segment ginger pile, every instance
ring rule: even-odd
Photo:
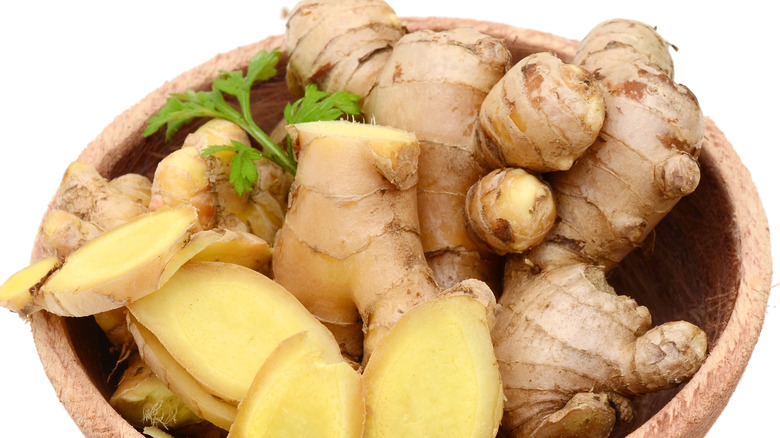
[[[108,181],[86,164],[75,162],[66,171],[53,209],[42,222],[41,238],[50,254],[0,285],[0,304],[26,317],[41,310],[72,317],[93,316],[120,354],[118,369],[127,369],[110,403],[132,424],[152,436],[252,437],[273,436],[371,437],[402,436],[491,437],[501,433],[515,437],[608,437],[616,423],[633,418],[630,396],[672,387],[692,377],[707,356],[707,337],[701,329],[683,320],[653,326],[648,309],[610,287],[607,274],[644,241],[679,199],[695,190],[700,177],[697,159],[703,140],[703,116],[693,93],[675,82],[667,44],[651,27],[635,21],[611,20],[598,25],[582,40],[571,63],[545,52],[513,60],[504,41],[469,28],[409,32],[383,0],[302,0],[290,13],[286,30],[287,84],[292,96],[301,96],[311,83],[328,93],[348,90],[361,96],[364,123],[340,120],[289,124],[286,128],[294,157],[294,177],[266,159],[256,161],[258,180],[251,192],[236,191],[231,177],[234,152],[203,153],[208,147],[251,142],[243,128],[227,120],[211,119],[160,162],[152,179],[130,174]]]

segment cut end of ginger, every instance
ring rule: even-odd
[[[361,377],[339,354],[333,355],[331,351],[323,351],[304,331],[282,342],[268,358],[259,371],[244,399],[239,406],[237,417],[231,428],[229,438],[293,437],[300,436],[314,436],[326,438],[358,438],[362,436],[365,413]]]
[[[197,221],[197,216],[193,207],[183,206],[143,215],[92,240],[75,251],[67,258],[60,269],[48,279],[35,297],[36,303],[53,313],[65,316],[86,316],[120,307],[154,291],[159,287],[169,264],[185,246]]]
[[[492,346],[489,326],[484,305],[474,298],[464,295],[453,295],[436,299],[414,307],[400,319],[374,351],[364,371],[367,413],[365,437],[385,437],[390,430],[393,436],[416,436],[476,437],[496,436],[502,414],[503,402],[502,384]]]
[[[47,278],[61,266],[61,262],[57,256],[51,256],[38,261],[14,274],[0,286],[0,306],[4,307],[23,316],[25,316],[37,310],[33,299],[34,294]]]

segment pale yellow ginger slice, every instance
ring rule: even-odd
[[[108,339],[114,346],[123,351],[134,346],[132,335],[127,331],[126,316],[126,310],[123,306],[119,308],[99,313],[93,315],[96,322]],[[127,356],[123,354],[122,356]]]
[[[486,305],[468,295],[449,295],[419,305],[413,308],[398,321],[371,356],[363,374],[365,390],[367,416],[364,437],[446,437],[450,438],[467,437],[481,438],[496,436],[503,409],[502,385],[490,337],[490,317]]]
[[[176,208],[165,209],[143,215],[88,242],[70,255],[59,270],[53,274],[34,296],[35,304],[55,314],[66,316],[86,316],[117,308],[154,291],[193,253],[183,251],[191,237],[193,227],[197,224],[197,214],[190,205]]]
[[[0,286],[0,306],[4,307],[19,314],[24,317],[32,313],[37,309],[34,303],[33,296],[47,278],[61,266],[61,262],[59,258],[55,256],[51,256],[36,262],[14,274]]]
[[[174,436],[161,429],[152,426],[148,426],[143,428],[143,434],[153,438],[175,438]]]
[[[140,428],[149,426],[158,427],[168,430],[186,425],[198,423],[204,421],[192,412],[153,372],[143,361],[137,353],[130,357],[129,364],[120,381],[116,390],[109,400],[112,407],[134,426]]]
[[[168,352],[156,337],[148,330],[136,321],[132,315],[128,315],[128,327],[134,338],[141,356],[146,364],[165,385],[191,410],[198,416],[225,430],[229,430],[236,417],[237,404],[232,404],[218,398],[211,394],[182,367]]]
[[[194,256],[192,261],[212,261],[237,264],[260,272],[269,276],[271,268],[272,250],[267,241],[249,232],[240,232],[228,230],[219,230],[221,237]]]
[[[239,406],[236,420],[230,430],[229,438],[305,437],[358,438],[362,436],[365,413],[361,377],[340,355],[338,345],[334,342],[329,350],[324,350],[309,338],[308,333],[302,332],[283,341],[266,360]]]
[[[191,375],[214,395],[228,402],[237,403],[243,398],[262,364],[282,340],[302,331],[308,331],[313,342],[325,349],[335,342],[333,335],[284,288],[269,278],[255,271],[238,265],[215,262],[191,262],[181,267],[157,292],[127,305],[128,309],[139,322],[156,336],[165,348]]]

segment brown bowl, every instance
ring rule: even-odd
[[[614,436],[648,437],[702,437],[724,408],[746,366],[760,332],[768,300],[771,271],[768,223],[754,184],[724,134],[708,119],[701,158],[702,178],[698,191],[682,200],[675,210],[658,226],[653,252],[636,252],[627,258],[609,279],[620,293],[630,295],[649,308],[656,323],[679,319],[689,320],[706,330],[711,344],[708,359],[692,380],[673,389],[635,398],[636,419],[615,429]],[[140,433],[113,410],[107,401],[116,383],[110,376],[117,358],[92,318],[62,318],[41,311],[32,318],[32,331],[43,366],[67,411],[88,438],[143,437]],[[132,171],[151,176],[159,159],[183,140],[184,130],[170,143],[164,143],[160,134],[144,139],[141,134],[146,121],[163,105],[168,94],[188,89],[206,89],[221,69],[235,70],[246,66],[250,57],[260,50],[283,46],[283,36],[275,36],[218,56],[169,82],[117,117],[79,156],[110,178]],[[404,20],[409,30],[472,26],[487,34],[504,38],[516,61],[533,52],[552,51],[565,60],[571,59],[577,42],[548,34],[490,22],[437,18],[409,18]],[[270,131],[281,117],[283,105],[289,100],[282,67],[278,75],[256,91],[255,117],[261,128]],[[37,244],[32,256],[41,256],[43,249]]]

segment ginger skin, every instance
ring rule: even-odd
[[[91,223],[102,231],[107,231],[125,223],[129,220],[147,212],[148,208],[141,202],[126,195],[119,189],[111,185],[107,179],[101,176],[93,166],[78,161],[71,164],[67,169],[64,175],[55,200],[55,207],[68,212],[83,220]]]
[[[375,83],[377,74],[386,63],[394,44],[407,32],[392,9],[383,0],[305,0],[298,3],[290,13],[287,26],[286,41],[289,57],[287,76],[288,87],[294,96],[302,96],[306,85],[316,82],[321,90],[332,93],[347,89],[361,96],[366,96]]]
[[[575,60],[590,69],[605,91],[606,120],[597,140],[569,170],[552,174],[548,179],[556,199],[559,219],[544,240],[526,254],[508,256],[503,290],[493,337],[508,400],[502,426],[515,437],[559,436],[565,429],[567,437],[607,437],[616,419],[629,419],[632,412],[626,396],[668,388],[691,377],[706,358],[707,342],[704,332],[688,322],[670,322],[651,329],[650,312],[627,297],[616,295],[605,279],[605,273],[614,267],[650,233],[652,229],[683,195],[691,193],[698,183],[699,169],[696,161],[703,138],[703,116],[690,90],[675,83],[664,71],[642,62],[668,50],[666,44],[651,28],[638,22],[613,22],[596,27],[579,47]],[[633,47],[608,41],[638,41]],[[615,49],[615,57],[604,53]]]
[[[487,94],[507,71],[511,56],[502,41],[469,28],[437,32],[421,31],[408,34],[400,39],[379,75],[377,83],[365,100],[363,107],[365,115],[379,124],[414,132],[420,141],[419,178],[417,191],[422,243],[429,263],[440,286],[449,287],[466,278],[482,279],[496,287],[500,273],[496,257],[481,248],[470,235],[464,216],[465,201],[468,189],[490,170],[479,161],[475,134],[480,107]]]
[[[415,137],[407,132],[385,127],[344,122],[323,122],[292,125],[289,129],[299,156],[299,166],[291,194],[290,210],[275,243],[273,265],[274,278],[296,296],[307,308],[333,331],[347,354],[365,363],[376,346],[400,317],[417,304],[428,301],[443,293],[426,262],[420,238],[416,204],[417,161],[419,146]],[[493,295],[484,283],[476,282],[470,288],[475,295]]]
[[[238,194],[229,179],[234,151],[220,151],[203,158],[202,151],[211,146],[230,145],[234,140],[249,146],[249,136],[236,124],[220,119],[211,119],[186,138],[181,148],[166,156],[158,165],[152,184],[150,210],[186,204],[195,207],[198,211],[200,227],[204,230],[218,228],[241,232],[249,232],[271,243],[283,220],[286,209],[286,197],[292,180],[281,168],[267,160],[260,160],[255,163],[258,173],[258,181],[252,192]]]
[[[527,154],[526,150],[553,144],[558,147],[534,163],[522,162],[536,170],[564,169],[593,141],[603,121],[603,101],[600,90],[590,74],[581,68],[564,64],[550,54],[540,55],[524,69],[520,66],[501,86],[497,85],[511,67],[511,56],[502,41],[468,28],[436,32],[425,30],[400,36],[388,57],[383,51],[384,62],[362,103],[365,117],[379,124],[414,132],[420,142],[418,205],[422,240],[427,260],[439,285],[447,288],[468,277],[484,280],[496,290],[500,289],[501,261],[470,233],[465,217],[465,198],[470,187],[493,168],[517,164],[515,158]],[[500,142],[523,135],[509,132],[509,126],[520,122],[515,114],[544,124],[541,146],[526,141],[525,151],[511,153],[500,148]],[[290,56],[287,70],[297,72],[287,77],[290,88],[300,87],[311,81],[332,84],[337,82],[338,67],[321,74],[295,56]],[[305,46],[299,42],[309,30],[294,11],[288,23],[287,33],[288,49],[294,54],[317,60],[321,47]],[[351,13],[360,14],[358,10],[346,10],[334,2],[316,2],[318,15],[328,13],[331,23],[352,20]],[[534,87],[515,84],[528,83],[561,97],[538,108]],[[352,42],[355,51],[378,43],[379,39],[355,38]],[[337,29],[325,30],[317,28],[316,34],[326,40],[324,33],[346,45]],[[571,141],[555,137],[555,130],[572,128]],[[544,114],[552,108],[561,116],[547,121]],[[508,128],[500,132],[486,128],[499,124]],[[311,1],[300,4],[301,11],[309,11]]]
[[[258,180],[251,192],[239,195],[229,180],[231,165],[235,152],[221,151],[204,158],[206,186],[215,216],[213,226],[239,232],[249,232],[272,244],[276,232],[281,225],[286,211],[286,200],[292,178],[277,165],[267,160],[259,160],[255,162],[258,174]],[[238,141],[246,145],[250,144],[248,136],[239,126],[225,120],[214,119],[209,121],[185,139],[181,149],[190,148],[195,149],[200,156],[208,146],[230,145],[232,141]]]
[[[467,205],[466,214],[470,231],[493,252],[502,255],[522,252],[542,241],[553,225],[556,217],[556,209],[550,187],[543,181],[519,168],[503,168],[492,171],[482,178],[469,189],[466,200]]]
[[[530,55],[520,60],[493,88],[483,102],[479,115],[480,128],[477,132],[481,155],[491,168],[510,166],[536,172],[549,172],[569,169],[573,163],[595,140],[604,122],[604,98],[602,90],[591,73],[579,66],[565,63],[551,53],[543,52]]]

